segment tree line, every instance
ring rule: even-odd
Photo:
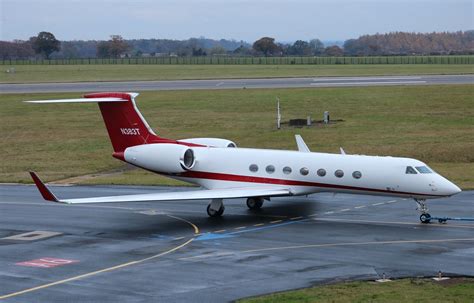
[[[228,40],[224,39],[215,40],[202,37],[183,40],[159,39],[138,39],[126,40],[118,35],[112,35],[108,41],[58,41],[52,33],[42,32],[26,41],[0,41],[0,59],[67,58],[110,58],[133,57],[172,56],[375,56],[398,55],[438,55],[461,54],[474,54],[474,31],[419,33],[396,32],[384,34],[364,35],[358,38],[345,41],[342,47],[335,45],[326,46],[318,39],[313,39],[309,41],[298,40],[293,43],[280,43],[271,37],[262,37],[251,44],[244,41]]]

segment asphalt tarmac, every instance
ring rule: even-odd
[[[251,296],[333,282],[351,280],[375,280],[384,276],[391,278],[422,276],[435,276],[440,269],[446,275],[474,276],[474,222],[450,221],[446,224],[420,224],[414,201],[387,197],[317,194],[306,197],[278,198],[266,203],[260,211],[248,211],[243,199],[225,201],[226,210],[222,218],[208,218],[205,209],[209,201],[66,205],[44,202],[34,186],[22,185],[0,185],[0,301],[12,302],[224,302]],[[117,186],[53,186],[58,197],[77,197],[145,193],[155,191],[188,190],[184,188]],[[429,202],[432,216],[474,217],[474,191],[467,191],[453,197]]]
[[[311,87],[342,87],[365,86],[406,85],[424,85],[447,84],[474,84],[474,75],[436,75],[414,76],[379,76],[357,77],[327,77],[305,78],[273,78],[251,79],[227,79],[205,80],[149,81],[104,82],[48,83],[24,84],[0,84],[0,93],[36,93],[59,92],[85,92],[108,91],[144,91],[167,90],[200,89],[232,89],[255,88],[288,88]]]

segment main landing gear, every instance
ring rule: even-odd
[[[211,217],[221,217],[224,212],[225,208],[223,204],[223,200],[221,199],[212,199],[210,204],[207,207],[207,214]]]
[[[421,223],[430,223],[431,219],[431,215],[428,212],[428,207],[426,206],[425,199],[414,199],[417,204],[417,210],[421,212],[420,219]]]
[[[207,214],[211,217],[221,217],[224,212],[225,208],[223,204],[223,199],[212,199],[210,204],[207,207]],[[260,197],[251,197],[247,199],[247,205],[250,210],[256,210],[260,209],[263,205],[264,201],[264,198]]]
[[[260,209],[263,205],[264,199],[260,197],[251,197],[249,198],[248,198],[246,203],[249,209],[254,210]]]

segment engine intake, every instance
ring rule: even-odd
[[[157,172],[172,173],[179,173],[184,172],[193,168],[196,162],[194,152],[191,148],[183,145],[163,143],[152,144],[140,145],[127,148],[124,153],[124,157],[127,162],[134,165]]]

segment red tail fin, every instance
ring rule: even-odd
[[[150,127],[141,114],[136,106],[134,98],[139,94],[133,93],[124,93],[108,92],[106,93],[93,93],[85,95],[84,98],[119,98],[126,101],[120,102],[99,102],[99,107],[104,120],[114,151],[114,156],[123,159],[123,153],[126,148],[132,146],[150,143],[175,143],[175,141],[157,136]]]

